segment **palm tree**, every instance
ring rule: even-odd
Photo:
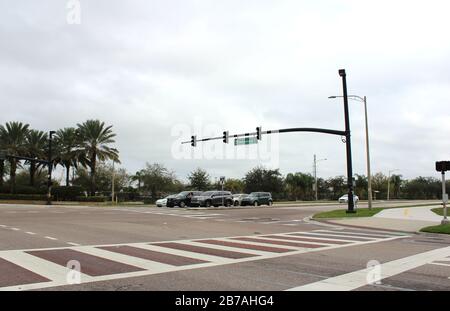
[[[77,132],[80,156],[80,162],[81,164],[90,168],[90,181],[91,187],[90,191],[92,196],[94,196],[96,191],[96,182],[95,178],[97,163],[97,161],[104,161],[110,159],[120,163],[117,149],[107,146],[115,142],[113,138],[117,135],[112,132],[112,126],[105,126],[105,123],[98,120],[88,120],[81,124],[77,124]]]
[[[4,127],[0,127],[0,137],[2,137],[3,145],[5,149],[9,155],[23,155],[26,150],[25,145],[26,137],[29,130],[29,125],[18,122],[7,122]],[[18,160],[13,158],[9,158],[10,166],[10,175],[11,193],[15,193],[16,184],[15,179],[18,162]]]
[[[46,135],[43,131],[33,130],[29,130],[26,135],[25,144],[25,156],[32,158],[41,159],[45,158],[46,152],[45,150],[47,146],[47,139]],[[42,164],[34,161],[29,161],[30,186],[34,186],[35,180],[35,174],[37,170]]]
[[[77,130],[74,128],[65,128],[57,131],[56,133],[55,146],[57,157],[56,161],[63,166],[66,170],[66,186],[69,186],[70,182],[70,171],[71,167],[77,167],[78,159],[78,151],[77,149],[78,145],[78,141]]]

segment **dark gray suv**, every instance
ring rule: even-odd
[[[222,205],[229,206],[233,205],[233,200],[231,192],[227,191],[205,191],[201,195],[195,196],[191,199],[191,206],[195,206],[208,207],[213,206],[217,207]]]
[[[273,204],[273,200],[271,194],[272,193],[264,192],[252,192],[246,197],[241,200],[241,206],[251,205],[256,206],[263,205],[267,205],[271,206]]]

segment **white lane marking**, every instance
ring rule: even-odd
[[[7,226],[5,225],[0,225],[0,227],[5,228]]]
[[[190,252],[182,250],[175,249],[169,248],[164,247],[151,244],[143,243],[139,243],[141,244],[131,245],[134,247],[165,253],[175,255],[191,258],[196,259],[207,261],[213,263],[219,264],[223,262],[224,262],[222,258],[219,258],[215,256],[212,256],[200,253]],[[233,260],[229,259],[224,261],[229,262]]]
[[[325,246],[336,245],[335,243],[323,242],[324,241],[314,239],[314,241],[310,241],[294,240],[290,240],[289,237],[294,237],[280,234],[273,234],[275,235],[281,237],[279,238],[274,238],[264,237],[264,239],[269,239],[275,241],[291,242],[298,243],[306,244],[319,245]]]
[[[28,231],[24,233],[31,235],[36,235],[36,233]]]
[[[443,263],[442,263],[433,262],[429,264],[433,265],[444,266],[449,266],[450,268],[450,262],[449,264]]]
[[[11,227],[10,229],[14,231],[20,231],[20,229],[19,228]]]
[[[219,245],[218,244],[202,243],[197,241],[193,241],[189,243],[192,245],[204,247],[211,248],[219,250],[229,251],[243,253],[251,255],[260,256],[264,256],[269,254],[273,254],[275,252],[267,251],[257,250],[245,248],[240,248],[231,246]],[[224,239],[213,239],[217,241],[222,241],[238,243],[241,244],[252,245],[252,244],[242,243],[239,242],[241,241],[232,241]],[[269,247],[278,248],[283,248],[280,246],[276,246],[272,245]],[[256,245],[256,243],[253,244],[254,245]],[[299,248],[295,249],[298,250]]]
[[[321,236],[323,237],[332,236],[336,238],[340,238],[342,239],[355,237],[356,238],[370,241],[371,240],[375,240],[378,238],[372,238],[356,236],[344,235],[339,235],[327,233],[309,232],[302,232],[302,234],[306,235]]]
[[[45,236],[46,239],[53,240],[57,240],[59,239],[49,236]]]
[[[283,224],[281,225],[290,226],[298,226],[298,224]]]
[[[300,233],[288,235],[288,236],[305,238],[317,240],[323,240],[336,241],[341,242],[339,241],[352,243],[356,242],[354,240],[350,240],[338,238],[331,238],[320,236],[311,236],[304,233],[306,232],[300,232]]]
[[[356,289],[364,286],[369,285],[367,279],[369,274],[373,269],[373,267],[360,270],[334,277],[330,278],[324,280],[290,289],[287,291],[347,291]],[[440,259],[450,254],[450,246],[406,257],[396,260],[381,264],[380,269],[381,273],[380,280],[408,271],[429,263]]]
[[[67,285],[67,275],[70,271],[68,268],[55,263],[51,262],[21,251],[7,251],[5,252],[1,252],[0,257],[13,263],[26,269],[42,276],[53,281],[62,282]],[[81,272],[82,282],[92,281],[92,277],[91,277],[82,273]],[[47,284],[45,283],[37,283],[40,284]]]
[[[174,267],[171,265],[165,264],[136,257],[102,249],[94,247],[88,246],[83,246],[76,248],[76,250],[90,255],[109,259],[110,260],[130,265],[147,270],[151,270],[157,272],[165,272],[169,271]]]
[[[381,234],[366,232],[357,232],[341,231],[325,230],[321,230],[316,232],[332,233],[345,234],[351,236],[358,236],[356,237],[363,236],[361,237],[370,236],[368,237],[373,236],[377,238],[385,238],[393,236],[391,235]]]
[[[67,244],[74,246],[80,246],[80,244],[72,242],[67,242]]]

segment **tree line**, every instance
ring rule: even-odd
[[[187,181],[180,180],[174,172],[159,163],[148,164],[142,169],[132,175],[123,168],[113,168],[113,162],[120,165],[119,152],[114,146],[116,134],[112,131],[112,126],[98,120],[88,120],[75,126],[57,130],[53,142],[52,163],[53,167],[61,166],[65,173],[63,187],[77,187],[78,191],[84,191],[91,196],[101,196],[110,195],[113,178],[115,189],[118,193],[135,194],[131,197],[147,196],[154,199],[185,190],[205,190],[221,189],[222,186],[218,180],[213,180],[208,172],[201,168],[192,171],[187,177]],[[282,175],[278,169],[269,169],[259,166],[247,172],[243,178],[226,178],[223,189],[238,193],[248,193],[256,191],[270,191],[276,200],[315,200],[314,177],[309,173],[299,172]],[[393,175],[389,178],[382,173],[377,173],[371,177],[375,199],[386,199],[389,183],[390,199],[437,199],[441,197],[441,181],[433,177],[419,177],[409,180],[404,179],[401,175]],[[49,141],[47,133],[32,128],[27,124],[19,122],[8,122],[4,125],[0,125],[0,150],[5,151],[8,155],[23,156],[36,159],[48,159],[49,151]],[[33,161],[22,161],[12,158],[0,161],[0,193],[39,193],[39,189],[46,187],[47,166]],[[325,179],[318,178],[317,183],[319,200],[335,200],[347,192],[346,179],[343,175]],[[368,180],[366,175],[354,175],[355,193],[363,200],[367,199]],[[59,182],[54,179],[54,185],[59,186]]]

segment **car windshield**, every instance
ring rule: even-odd
[[[187,196],[190,192],[191,191],[184,191],[175,196],[178,198],[182,198]]]
[[[249,196],[253,197],[257,197],[258,193],[254,192],[255,193],[250,193]]]

